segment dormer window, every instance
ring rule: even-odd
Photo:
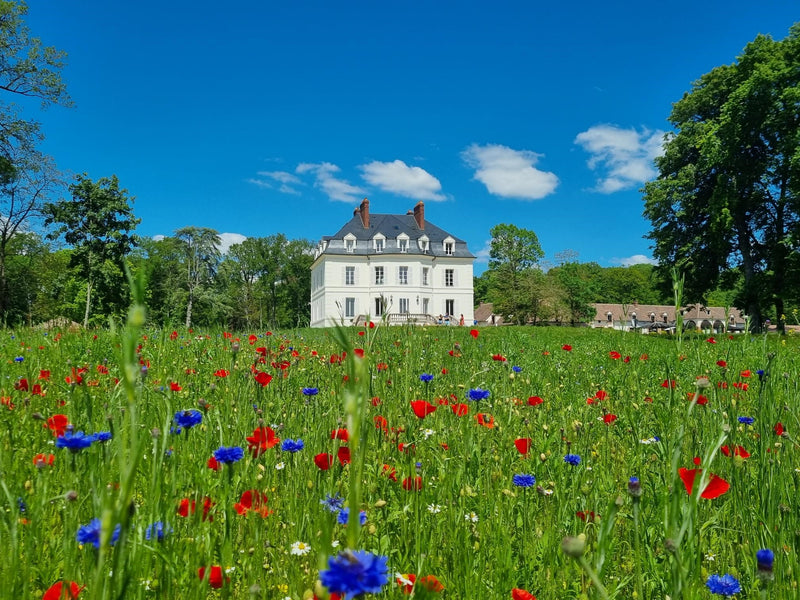
[[[407,253],[409,244],[409,237],[405,234],[401,234],[397,239],[399,253]]]
[[[374,248],[376,253],[383,253],[385,246],[385,238],[380,234],[373,239]]]
[[[449,237],[444,240],[443,245],[444,254],[448,256],[454,255],[455,241],[453,238]]]
[[[354,253],[355,249],[356,239],[354,235],[348,234],[344,239],[345,251],[348,253]]]
[[[418,243],[421,252],[426,253],[429,251],[429,241],[428,237],[423,235],[423,236],[419,238]]]

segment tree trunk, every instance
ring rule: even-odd
[[[86,300],[84,320],[83,325],[84,329],[88,329],[88,323],[90,311],[91,299],[92,285],[92,281],[90,278],[87,282],[87,287]]]
[[[193,300],[193,295],[190,289],[187,306],[185,326],[187,330],[191,327],[192,310]]]

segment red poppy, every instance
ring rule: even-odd
[[[223,585],[223,572],[221,566],[212,566],[209,571],[208,580],[210,586],[215,589],[220,589]],[[198,570],[198,579],[205,580],[206,567],[200,567]],[[227,582],[231,580],[226,577]]]
[[[532,438],[519,438],[514,441],[514,444],[519,453],[523,455],[527,455],[530,450],[532,442]]]
[[[495,426],[494,417],[489,414],[480,413],[475,416],[475,418],[478,424],[487,428],[494,428]]]
[[[572,346],[568,344],[566,344],[562,346],[562,350],[566,351],[570,351],[572,350]]]
[[[440,405],[449,405],[449,399],[446,397],[440,397],[436,399],[439,406]]]
[[[54,462],[55,456],[52,454],[45,454],[41,453],[34,456],[33,460],[33,464],[37,466],[52,466]]]
[[[668,388],[675,388],[677,384],[675,380],[671,380],[667,379],[662,382],[661,387]]]
[[[217,471],[221,468],[220,467],[219,463],[216,458],[213,455],[208,459],[207,464],[208,468]]]
[[[185,498],[179,502],[179,506],[177,512],[178,516],[187,517],[191,514],[194,514],[196,509],[196,501]],[[209,517],[209,511],[215,504],[207,495],[203,500],[203,512],[202,521],[213,521],[213,517]]]
[[[624,363],[629,363],[631,359],[631,357],[629,356],[625,356],[625,358],[623,360]]]
[[[388,370],[388,364],[381,362],[376,365],[377,372],[378,371],[384,371]]]
[[[219,370],[215,371],[214,375],[221,378],[227,377],[229,375],[229,371],[224,369],[217,369]]]
[[[455,416],[463,416],[467,414],[469,410],[469,405],[462,403],[457,404],[450,405]]]
[[[384,475],[393,481],[397,482],[396,469],[387,464],[383,464],[381,474]]]
[[[740,389],[743,391],[747,391],[749,386],[748,387],[748,383],[736,382],[734,382],[733,385],[734,388]]]
[[[708,398],[701,394],[697,394],[696,399],[696,404],[701,405],[708,405]],[[695,393],[688,393],[687,396],[690,402],[691,401],[695,400]]]
[[[269,449],[280,443],[280,439],[275,436],[275,432],[269,427],[261,427],[254,430],[252,436],[247,437],[248,447],[255,459]]]
[[[424,400],[416,400],[409,402],[412,408],[414,413],[418,418],[422,419],[428,415],[436,411],[437,407],[434,405]]]
[[[37,383],[32,386],[31,393],[32,395],[45,396],[45,394],[42,389],[41,385]]]
[[[353,352],[356,357],[363,359],[365,354],[365,353],[364,349],[359,348],[355,348]]]
[[[512,597],[512,600],[536,600],[536,597],[528,591],[518,588],[514,588],[511,593]]]
[[[417,579],[416,575],[412,573],[413,574],[401,574],[396,578],[398,585],[402,587],[405,594],[411,594],[415,586],[418,586],[430,592],[434,592],[438,593],[444,590],[444,587],[434,575],[429,575],[421,577]]]
[[[349,438],[349,431],[345,428],[340,428],[333,430],[330,436],[330,439],[337,439],[342,441],[347,442]]]
[[[733,450],[733,455],[745,459],[751,456],[749,452],[741,445],[736,445]],[[727,457],[731,457],[731,451],[728,445],[723,445],[719,450]]]
[[[588,519],[591,523],[600,517],[593,511],[577,511],[575,516],[579,518],[583,521],[587,521]]]
[[[26,378],[21,378],[15,383],[14,388],[19,391],[23,391],[25,392],[29,391],[29,386],[28,382]]]
[[[749,369],[740,372],[740,376],[744,378],[748,378],[751,377],[751,372]]]
[[[608,413],[610,414],[608,414],[604,415],[603,420],[606,425],[610,425],[611,424],[615,421],[617,420],[617,415]]]
[[[730,484],[719,476],[712,474],[710,479],[700,495],[701,498],[708,499],[715,499],[727,492],[730,488]],[[678,471],[679,475],[685,486],[687,493],[691,496],[695,480],[697,474],[702,472],[702,469],[697,468],[693,469],[680,468]]]
[[[715,338],[711,337],[706,340],[706,341],[711,344],[716,344],[717,342]]]
[[[334,592],[333,591],[330,595],[329,600],[343,600],[341,596],[338,594]],[[313,599],[314,600],[319,600],[319,598],[315,595],[314,594]]]
[[[267,506],[268,496],[257,490],[246,490],[241,496],[239,502],[233,505],[238,514],[243,515],[250,511],[255,512],[262,517],[266,517],[273,513]]]
[[[598,390],[595,395],[594,397],[598,400],[604,400],[608,397],[608,393],[606,391],[602,390]]]
[[[507,360],[505,357],[500,354],[494,354],[492,357],[493,360],[496,361],[502,362],[506,362]]]
[[[416,449],[414,444],[409,444],[401,442],[399,443],[398,444],[398,450],[401,452],[412,452]]]
[[[170,385],[170,390],[173,392],[178,392],[182,390],[182,387],[176,382],[171,382]]]
[[[617,360],[621,358],[621,354],[619,352],[615,351],[610,351],[609,354],[610,358]]]
[[[75,581],[70,581],[66,587],[64,585],[65,581],[58,581],[45,591],[42,600],[76,600],[85,587],[86,586],[79,586]]]
[[[50,380],[51,374],[50,370],[40,370],[40,373],[38,379],[48,381]]]
[[[254,345],[257,340],[257,336],[254,334],[250,334],[248,337],[248,341],[250,345]]]
[[[178,337],[178,332],[176,331],[174,331],[170,334],[169,338],[173,341],[177,339]]]
[[[62,414],[56,414],[47,419],[47,426],[53,433],[56,438],[64,435],[69,424],[67,416]]]
[[[774,427],[774,431],[776,435],[781,436],[783,436],[785,430],[784,427],[781,422],[778,422]]]
[[[313,459],[317,467],[321,470],[328,470],[332,463],[333,455],[328,453],[319,453]]]
[[[380,405],[382,401],[381,401],[380,397],[376,396],[374,397],[372,397],[370,402],[372,406],[376,407]]]
[[[479,335],[479,331],[476,329],[471,329],[469,333],[475,339],[477,339]]]
[[[402,486],[404,490],[411,491],[419,491],[423,488],[422,476],[417,476],[415,477],[407,477],[403,479]]]
[[[272,381],[272,377],[269,373],[258,371],[254,376],[256,382],[260,384],[262,387],[266,387]]]
[[[532,396],[527,399],[527,404],[531,406],[537,406],[543,403],[543,399],[540,397],[536,396]]]
[[[351,462],[350,448],[342,446],[337,451],[337,458],[342,466]]]
[[[724,360],[718,360],[716,363],[719,367],[723,368],[727,367],[727,362]]]
[[[387,431],[388,427],[388,423],[385,417],[381,415],[377,415],[373,418],[374,424],[376,429],[380,429],[385,432]]]

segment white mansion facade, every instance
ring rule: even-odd
[[[441,314],[445,323],[458,324],[462,315],[466,324],[471,325],[473,320],[473,255],[468,251],[466,243],[424,219],[424,205],[421,201],[405,215],[369,214],[369,200],[364,199],[349,221],[335,235],[323,237],[315,252],[315,259],[311,267],[311,327],[327,327],[339,323],[354,324],[385,319],[390,323],[437,323]]]

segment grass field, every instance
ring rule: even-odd
[[[792,337],[708,336],[685,338],[563,328],[386,328],[281,332],[157,331],[130,327],[117,331],[66,333],[23,330],[3,332],[0,383],[0,469],[2,492],[0,598],[58,598],[58,582],[64,580],[64,598],[80,589],[80,598],[231,598],[298,599],[324,596],[319,575],[365,558],[345,548],[378,554],[370,582],[383,598],[436,597],[456,599],[655,598],[710,598],[721,592],[741,598],[797,598],[799,515],[798,510],[798,341]],[[757,568],[757,550],[774,552],[774,566]],[[363,527],[340,509],[365,512]],[[342,553],[336,567],[328,559]]]

